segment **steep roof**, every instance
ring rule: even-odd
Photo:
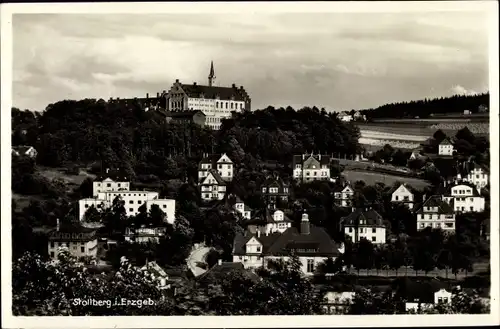
[[[202,98],[201,96],[206,99],[216,99],[225,100],[244,101],[248,99],[248,95],[243,87],[238,88],[234,85],[231,87],[227,87],[211,86],[195,84],[181,84],[182,90],[191,98]]]
[[[341,222],[342,222],[344,226],[357,226],[364,227],[362,226],[373,227],[373,226],[380,227],[385,227],[382,216],[372,209],[366,211],[362,209],[357,209],[347,216],[341,218]],[[362,220],[365,224],[360,224]]]
[[[218,185],[226,185],[226,183],[225,182],[217,171],[213,169],[209,169],[208,172],[213,176],[216,181]],[[202,185],[207,185],[202,182],[201,186]],[[206,176],[203,180],[204,181],[206,180]],[[209,185],[211,185],[210,183]]]
[[[399,185],[393,186],[389,192],[389,194],[392,194],[402,187],[403,185],[410,193],[414,194],[414,192],[413,188],[409,185],[405,183],[400,183]]]
[[[23,145],[21,146],[13,146],[12,149],[20,154],[27,154],[25,153],[34,147],[31,146],[27,146]]]
[[[339,254],[338,247],[326,231],[322,228],[310,224],[310,234],[302,234],[296,227],[291,227],[282,233],[275,233],[268,235],[263,234],[259,237],[246,231],[245,235],[239,235],[235,238],[233,248],[233,254],[238,255],[245,255],[245,246],[248,241],[254,237],[262,244],[262,255],[283,256],[290,255],[292,249],[294,249],[295,254],[309,256],[326,256],[324,257],[336,256]],[[316,251],[307,251],[307,249],[313,249]]]
[[[320,165],[329,165],[330,163],[330,159],[331,159],[330,155],[322,155],[314,154],[310,153],[312,154],[294,155],[293,158],[292,164],[294,169],[296,164],[306,165],[306,162],[311,160],[310,158],[314,159],[320,163]]]
[[[454,145],[450,142],[452,141],[448,138],[446,138],[438,145]]]
[[[283,187],[288,187],[288,184],[284,182],[284,181],[281,177],[277,176],[278,177],[272,176],[268,176],[261,186],[262,187],[277,187],[281,189],[285,188]]]
[[[441,214],[448,214],[453,213],[453,208],[446,202],[441,199],[441,196],[437,195],[434,195],[425,200],[416,212],[417,213],[423,213],[424,211],[424,207],[437,207],[438,209],[438,213]]]
[[[50,241],[89,241],[97,238],[97,234],[96,236],[97,229],[89,228],[82,226],[79,222],[69,221],[61,221],[58,229],[56,228],[50,233],[48,237]]]
[[[199,164],[199,169],[201,169],[201,165],[204,164],[211,164],[213,170],[214,169],[215,169],[217,164],[219,163],[222,164],[231,164],[233,163],[230,159],[228,155],[224,153],[225,154],[204,154]],[[224,161],[219,162],[218,163],[219,159],[224,155],[228,158],[230,162]]]
[[[114,170],[110,170],[107,172],[102,173],[97,176],[94,181],[98,181],[100,182],[108,178],[112,179],[113,181],[117,181],[121,182],[128,181],[129,178],[126,175],[122,170],[118,169],[112,169]]]
[[[245,269],[242,263],[236,262],[222,262],[221,264],[217,264],[207,271],[195,279],[198,281],[212,283],[216,280],[224,280],[228,274],[233,273],[240,273],[246,278],[256,282],[260,280],[259,276],[251,271]]]

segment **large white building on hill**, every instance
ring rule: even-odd
[[[170,89],[167,96],[167,111],[192,111],[201,110],[205,115],[205,125],[215,130],[220,129],[222,119],[231,117],[233,112],[241,112],[245,110],[251,111],[251,100],[243,86],[238,87],[234,84],[230,87],[215,86],[215,72],[212,61],[208,81],[208,85],[200,85],[195,82],[192,84],[186,84],[182,83],[177,79]]]

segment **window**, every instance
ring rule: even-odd
[[[256,248],[257,252],[261,252],[261,247],[259,246]]]
[[[119,183],[116,185],[119,187],[121,187],[121,184]]]
[[[399,198],[396,194],[395,199],[396,202],[397,200],[398,202]]]
[[[111,187],[111,183],[107,183],[107,187]]]
[[[372,242],[376,242],[376,238],[374,235],[372,238]]]
[[[349,227],[349,233],[352,233],[352,227]]]
[[[81,247],[81,252],[84,253],[85,251],[85,247]]]
[[[424,228],[425,226],[424,222],[423,224],[422,222],[420,225],[421,228]]]
[[[166,206],[164,203],[163,208],[167,208],[167,204]]]
[[[314,272],[314,259],[307,259],[307,272],[310,273]]]
[[[133,208],[129,208],[129,211],[132,212],[133,212]]]
[[[233,103],[231,103],[231,109],[233,109]]]
[[[50,254],[51,258],[54,258],[55,257],[54,252],[51,252]]]
[[[87,204],[85,204],[85,208],[88,208],[90,206]]]
[[[99,183],[97,183],[97,186],[100,187],[102,185]]]
[[[53,248],[54,248],[54,244],[53,240],[50,244],[50,247]]]
[[[263,193],[267,192],[266,191],[266,187],[263,187],[262,190]]]
[[[228,102],[225,103],[225,108],[228,109]]]
[[[138,204],[142,204],[142,201],[140,200],[137,201]]]
[[[474,207],[472,205],[470,208],[470,211],[474,211]]]
[[[216,104],[216,108],[220,107],[219,106],[219,102],[217,100]]]
[[[130,199],[129,204],[133,204],[134,203],[132,199],[131,201]]]
[[[372,233],[376,233],[376,228],[372,228]]]

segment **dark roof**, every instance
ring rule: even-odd
[[[294,155],[293,157],[292,166],[294,169],[296,164],[300,164],[304,166],[314,163],[319,163],[319,165],[329,165],[330,163],[330,159],[331,159],[330,155],[312,154],[304,154],[302,155]]]
[[[263,234],[258,236],[247,231],[244,236],[240,234],[235,237],[233,248],[233,255],[245,255],[245,245],[253,236],[262,244],[263,248],[262,254],[266,256],[272,255],[277,256],[290,255],[290,249],[317,249],[313,252],[301,251],[295,251],[296,255],[323,256],[337,256],[339,253],[337,245],[335,243],[324,229],[310,224],[310,234],[301,234],[297,228],[291,227],[282,233],[275,233],[267,235]]]
[[[24,146],[13,146],[12,149],[20,154],[24,154],[30,149],[34,147],[30,146],[26,146],[22,145]]]
[[[167,117],[175,118],[180,119],[190,119],[195,115],[197,114],[202,115],[205,117],[206,115],[200,110],[195,110],[193,111],[159,111],[161,114]]]
[[[217,171],[213,169],[209,169],[208,172],[211,173],[219,185],[223,185],[227,184],[225,182]],[[205,177],[202,179],[204,180],[207,178]],[[203,186],[203,181],[202,184]]]
[[[284,181],[281,177],[277,176],[268,176],[261,186],[262,187],[277,187],[280,189],[284,189],[282,188],[287,187],[290,186],[286,183]]]
[[[448,138],[446,138],[438,145],[454,145],[450,142],[452,141]]]
[[[441,196],[437,195],[433,195],[423,202],[419,209],[415,212],[418,213],[423,213],[424,211],[423,212],[424,207],[437,207],[438,209],[438,213],[441,214],[448,214],[453,213],[453,208],[446,202],[441,199]]]
[[[345,217],[341,218],[341,222],[342,222],[344,226],[367,226],[371,227],[374,226],[381,227],[385,227],[382,216],[372,209],[366,211],[362,209],[357,209]],[[365,221],[365,224],[360,224],[362,219]]]
[[[210,164],[212,165],[212,169],[215,169],[218,163],[217,161],[225,154],[204,154],[202,159],[199,164],[199,169],[202,170],[201,167],[202,164]],[[232,162],[219,162],[222,164],[232,164]],[[229,156],[225,155],[230,159]]]
[[[78,222],[64,222],[64,221],[60,223],[59,229],[54,229],[49,235],[49,241],[88,241],[92,240],[97,239],[97,229],[89,228],[83,226]]]
[[[347,185],[336,185],[334,188],[334,192],[341,192],[347,187],[349,187],[353,192],[354,190],[350,184],[345,184]]]
[[[442,281],[436,280],[421,280],[423,281],[408,279],[410,278],[402,278],[395,281],[393,287],[395,288],[396,294],[404,298],[408,302],[434,303],[434,293],[441,289],[445,289],[451,293],[452,287],[447,283]]]
[[[102,181],[108,178],[112,179],[114,181],[128,181],[129,178],[126,175],[123,171],[119,169],[114,169],[116,170],[110,170],[106,173],[107,172],[102,173],[96,177],[94,181]]]
[[[253,281],[257,281],[260,280],[259,276],[251,271],[245,269],[242,263],[236,262],[222,262],[221,264],[217,264],[197,278],[198,281],[207,281],[211,283],[215,280],[220,279],[225,279],[229,273],[240,273],[247,278]]]
[[[194,84],[180,84],[182,89],[188,96],[192,98],[201,98],[202,94],[204,99],[209,99],[232,100],[239,101],[245,101],[249,98],[248,95],[243,87],[238,88],[234,84],[233,87],[228,87],[210,86]]]

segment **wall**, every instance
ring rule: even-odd
[[[474,170],[470,172],[464,180],[469,182],[475,185],[478,189],[479,190],[487,186],[488,182],[488,174],[484,173],[482,169],[475,168]]]
[[[98,246],[97,239],[96,239],[85,242],[71,242],[73,241],[66,242],[48,241],[48,254],[53,260],[57,260],[59,252],[59,247],[64,246],[68,247],[70,254],[76,257],[81,257],[85,256],[96,257],[97,253]],[[84,251],[82,253],[82,246]],[[51,246],[53,242],[53,247]]]
[[[365,238],[366,239],[374,244],[382,244],[386,243],[386,229],[379,227],[358,227],[357,239]],[[345,234],[348,234],[354,242],[354,236],[356,228],[351,226],[346,226],[344,230]],[[372,230],[375,229],[375,232]]]
[[[117,182],[110,180],[108,181],[106,180],[102,181],[94,181],[93,184],[93,196],[95,197],[101,192],[114,191],[125,190],[129,190],[130,186],[130,182],[119,181],[115,181]]]
[[[440,228],[447,231],[455,231],[455,215],[453,214],[424,213],[426,214],[417,214],[417,230],[422,230],[428,227],[436,228]]]

